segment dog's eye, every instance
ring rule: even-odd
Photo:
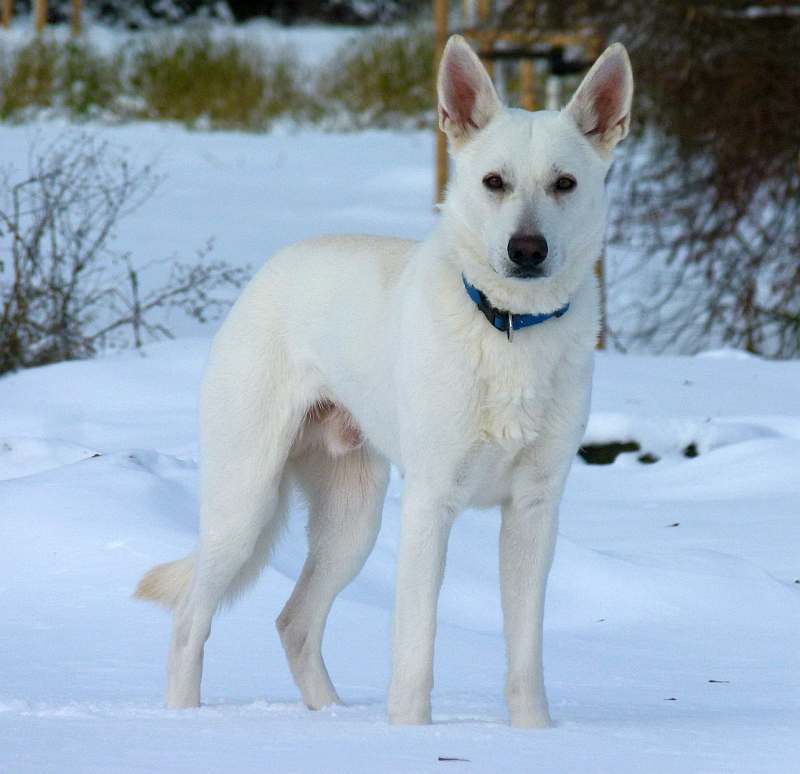
[[[493,191],[502,191],[505,187],[504,180],[498,175],[493,173],[486,175],[483,179],[483,183],[486,188]]]
[[[560,192],[565,192],[573,190],[576,187],[577,183],[573,177],[564,175],[558,178],[555,184],[555,189]]]

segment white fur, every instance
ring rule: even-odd
[[[215,339],[201,394],[201,536],[196,555],[152,570],[141,583],[139,596],[162,601],[175,610],[166,703],[173,708],[199,704],[203,648],[215,609],[256,577],[268,558],[284,519],[286,493],[296,483],[309,501],[309,554],[297,586],[277,622],[292,672],[308,707],[316,708],[338,700],[320,653],[324,624],[335,595],[360,571],[377,535],[390,460],[406,475],[397,578],[393,671],[388,714],[394,723],[429,723],[436,608],[450,527],[458,512],[468,506],[502,506],[501,579],[508,662],[506,694],[512,724],[538,728],[550,722],[542,675],[542,621],[545,586],[553,552],[561,491],[586,422],[598,318],[597,293],[591,267],[601,251],[606,209],[604,185],[611,147],[627,130],[631,82],[625,49],[613,46],[565,111],[532,113],[502,107],[481,64],[461,38],[449,41],[440,72],[441,123],[450,136],[455,168],[437,230],[423,243],[376,237],[327,237],[289,247],[273,257],[245,290]],[[517,313],[550,312],[570,302],[567,315],[516,333],[513,341],[490,326],[462,288],[462,273],[497,306]],[[513,279],[507,246],[511,234],[543,233],[550,249],[542,278]],[[500,173],[509,186],[501,196],[487,190],[481,180],[489,173]],[[575,177],[577,189],[558,195],[552,185],[560,173]],[[607,136],[597,139],[596,121],[603,122]],[[608,83],[619,84],[620,93],[609,94]]]

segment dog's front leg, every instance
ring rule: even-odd
[[[443,504],[443,500],[415,492],[411,483],[404,498],[397,575],[393,655],[393,672],[389,695],[389,722],[396,724],[426,724],[431,722],[430,695],[433,683],[433,658],[438,596],[443,576],[448,539],[454,516],[453,509]]]
[[[569,469],[584,432],[588,415],[591,390],[592,354],[590,349],[579,369],[562,369],[562,382],[556,384],[553,393],[559,399],[559,411],[548,411],[549,420],[537,437],[534,445],[521,453],[512,477],[510,496],[503,506],[500,539],[500,574],[507,656],[506,698],[511,724],[518,727],[540,728],[551,725],[543,675],[542,652],[542,634],[546,584],[553,558],[558,522],[558,509]]]
[[[549,502],[526,502],[510,502],[503,508],[500,542],[501,588],[507,658],[506,698],[511,724],[518,727],[547,727],[551,724],[544,684],[542,658],[542,627],[546,581],[552,560],[557,522],[556,504]]]

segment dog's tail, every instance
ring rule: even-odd
[[[194,553],[181,559],[155,566],[142,577],[134,593],[135,598],[154,602],[170,609],[174,609],[187,592],[193,576],[195,563]]]

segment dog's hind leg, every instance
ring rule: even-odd
[[[271,352],[271,359],[247,358],[228,349],[213,355],[203,393],[201,412],[201,513],[200,538],[191,582],[176,602],[168,670],[167,706],[174,708],[199,706],[204,645],[209,635],[213,616],[222,601],[233,597],[258,575],[269,556],[285,517],[286,461],[309,403],[300,374],[294,374],[280,352]]]
[[[315,449],[290,463],[309,501],[308,556],[295,588],[276,622],[293,676],[307,706],[316,709],[339,701],[321,654],[321,646],[326,620],[335,597],[359,572],[372,549],[379,529],[383,502],[388,481],[388,463],[366,445],[335,457],[323,449]]]
[[[286,505],[286,481],[273,479],[266,482],[262,491],[238,492],[235,502],[229,503],[237,512],[229,514],[237,520],[224,533],[202,532],[200,546],[195,556],[194,575],[185,595],[179,600],[174,612],[172,641],[169,655],[166,703],[169,708],[199,707],[204,645],[210,634],[212,618],[222,602],[232,599],[254,580],[268,560],[277,535],[285,521]],[[225,504],[217,503],[203,508],[222,508]],[[231,481],[229,486],[237,486],[237,481]]]

